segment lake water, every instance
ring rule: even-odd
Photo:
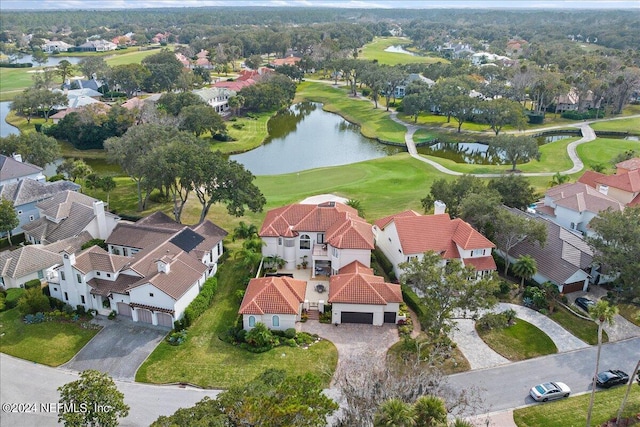
[[[397,45],[399,46],[390,46],[388,47],[383,51],[388,52],[406,54],[413,56],[416,56],[416,54],[412,52],[406,50],[401,46]]]
[[[386,156],[403,151],[402,147],[387,146],[362,136],[359,127],[348,122],[339,115],[323,111],[320,103],[299,103],[270,119],[268,126],[270,136],[263,145],[246,153],[230,156],[230,158],[242,164],[255,175],[269,175],[296,172],[315,168],[348,164]]]
[[[62,60],[66,60],[72,64],[78,64],[84,57],[74,57],[58,55],[49,55],[47,62],[42,66],[55,66],[59,64]],[[25,55],[20,58],[12,62],[15,63],[32,63],[34,67],[40,66],[33,59],[31,55]]]
[[[10,107],[11,101],[0,102],[0,137],[4,137],[8,136],[12,134],[18,134],[20,133],[19,129],[11,125],[6,122],[6,118],[10,111]]]

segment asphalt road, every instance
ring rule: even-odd
[[[479,388],[484,397],[488,412],[497,411],[514,408],[534,403],[533,399],[528,394],[531,386],[548,381],[560,381],[566,383],[571,389],[573,395],[591,391],[591,381],[594,373],[597,347],[588,348],[532,359],[492,368],[471,371],[453,375],[449,377],[449,384],[455,390],[459,391],[475,387]],[[600,370],[619,369],[631,373],[640,357],[640,337],[627,340],[604,344],[601,353]]]

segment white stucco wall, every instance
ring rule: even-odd
[[[341,312],[373,313],[373,325],[380,326],[384,324],[384,312],[386,306],[380,305],[354,304],[338,303],[332,303],[332,324],[341,323]]]
[[[243,329],[248,330],[254,328],[249,326],[249,319],[251,316],[255,317],[255,324],[260,323],[264,323],[268,329],[279,330],[285,330],[291,328],[295,328],[295,324],[297,316],[290,314],[278,314],[280,327],[273,327],[273,318],[274,314],[255,315],[251,315],[243,314]]]

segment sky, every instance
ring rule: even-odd
[[[98,9],[118,9],[170,7],[253,6],[280,7],[323,7],[346,8],[385,8],[389,9],[400,8],[426,9],[431,8],[474,8],[478,9],[495,8],[587,9],[634,9],[640,11],[640,0],[514,0],[508,1],[500,0],[349,0],[0,0],[0,10],[25,10]]]

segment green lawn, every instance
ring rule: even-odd
[[[564,307],[558,306],[554,312],[548,316],[559,324],[565,329],[578,338],[591,345],[597,345],[597,325],[595,322],[583,319],[571,313],[566,309]],[[608,335],[603,330],[603,342],[608,342]],[[576,306],[575,311],[581,311]]]
[[[612,173],[616,171],[612,161],[617,155],[628,150],[633,150],[637,153],[640,153],[640,142],[622,139],[598,138],[596,140],[582,144],[577,147],[577,153],[584,163],[586,168],[589,169],[590,165],[598,164],[602,164],[607,168],[603,173]]]
[[[272,116],[272,113],[262,113],[255,119],[244,117],[240,117],[233,121],[226,122],[228,133],[237,141],[229,142],[213,142],[212,149],[231,154],[248,151],[261,145],[268,135],[267,123]]]
[[[487,331],[477,328],[477,332],[486,344],[499,354],[511,361],[519,361],[545,355],[557,353],[557,348],[551,339],[543,332],[533,325],[521,319],[517,318],[515,324],[506,328]]]
[[[345,87],[338,88],[324,83],[304,82],[297,87],[296,101],[304,100],[323,103],[323,110],[339,114],[348,121],[361,126],[361,132],[365,137],[378,139],[384,141],[403,143],[406,130],[404,126],[393,121],[389,118],[389,114],[382,105],[383,101],[376,110],[370,100],[355,99],[349,96]]]
[[[203,314],[189,330],[189,337],[183,345],[175,347],[162,342],[140,368],[136,375],[136,381],[155,383],[187,382],[210,388],[225,388],[246,383],[247,379],[254,378],[265,370],[272,368],[284,368],[292,375],[315,374],[323,380],[323,387],[327,387],[337,364],[338,351],[331,342],[324,340],[307,348],[278,347],[267,352],[259,354],[252,353],[222,341],[218,337],[232,325],[237,315],[239,303],[233,294],[244,286],[237,278],[241,275],[233,261],[229,259],[220,267],[218,292],[214,299],[213,306]]]
[[[619,310],[619,314],[629,321],[633,323],[638,326],[640,326],[640,309],[637,305],[626,303],[622,303],[617,305]]]
[[[70,360],[98,331],[81,328],[78,323],[66,323],[50,322],[28,325],[22,321],[22,317],[16,308],[0,313],[0,351],[13,356],[49,366],[58,366]]]
[[[640,134],[640,118],[631,118],[629,119],[624,119],[608,121],[594,123],[590,125],[594,130],[599,131],[609,131],[624,132],[628,132],[636,134]]]
[[[418,63],[427,64],[439,62],[448,63],[449,61],[443,58],[439,57],[412,55],[402,53],[390,52],[386,52],[385,49],[391,46],[409,45],[411,40],[404,37],[376,37],[372,42],[365,45],[362,49],[358,59],[371,60],[377,60],[379,64],[387,65],[410,64]]]
[[[518,427],[581,427],[585,425],[590,396],[588,393],[549,403],[538,404],[514,410],[514,421]],[[616,417],[627,387],[616,387],[608,390],[604,390],[596,392],[591,425],[598,426]],[[631,416],[640,412],[640,387],[634,384],[627,402],[623,416]]]
[[[110,66],[122,65],[136,63],[140,63],[145,58],[149,56],[160,52],[160,50],[156,49],[141,51],[136,48],[131,48],[125,53],[120,54],[106,58],[105,57],[105,62]],[[173,47],[167,47],[171,50],[173,50]]]

